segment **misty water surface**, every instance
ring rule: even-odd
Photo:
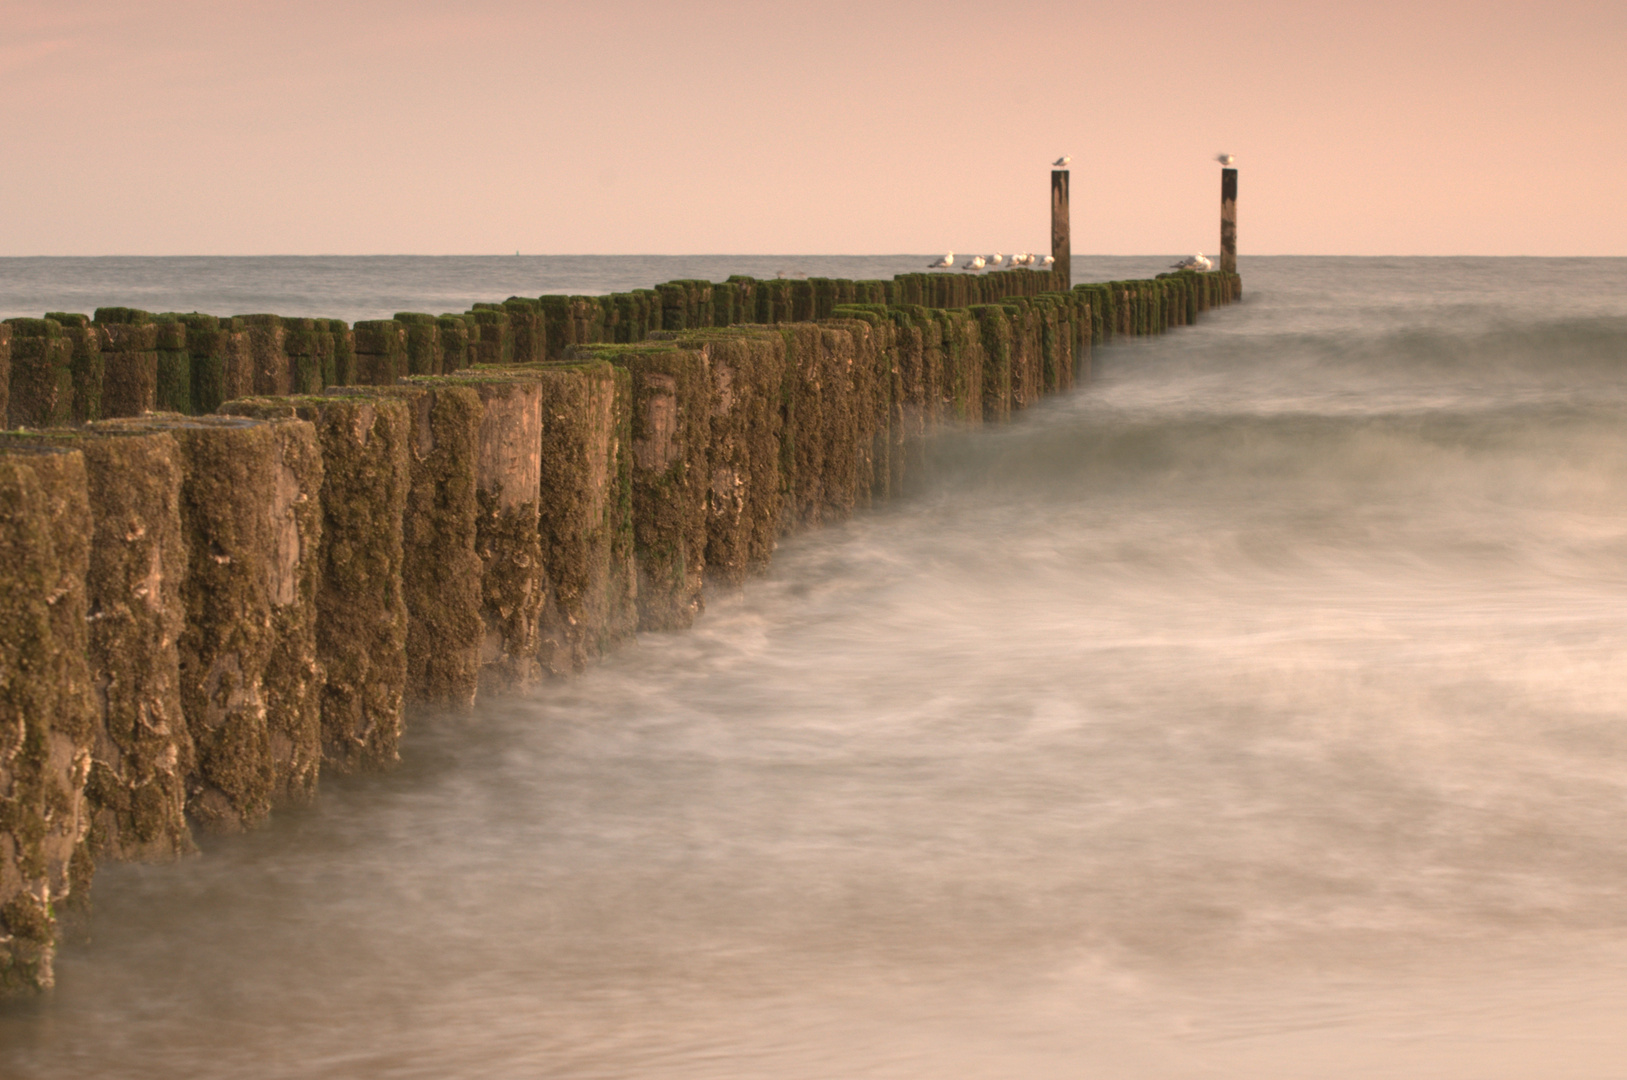
[[[715,594],[694,632],[648,636],[578,680],[482,707],[472,722],[420,717],[392,776],[326,780],[320,802],[176,866],[103,868],[89,938],[64,949],[54,998],[0,1011],[0,1075],[15,1077],[1016,1078],[1601,1077],[1627,1058],[1627,260],[1264,260],[1245,262],[1246,302],[1165,337],[1098,350],[1096,382],[998,429],[943,437],[913,495],[840,527],[787,540],[770,574],[736,594]]]

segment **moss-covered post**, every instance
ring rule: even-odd
[[[394,387],[345,389],[338,393],[401,401],[409,411],[411,426],[407,457],[410,478],[403,517],[401,585],[406,614],[407,702],[463,711],[474,705],[479,679],[483,636],[480,560],[476,552],[477,514],[476,486],[482,413],[480,395],[470,387],[439,379],[415,379]]]
[[[512,359],[515,363],[538,362],[548,359],[547,344],[547,332],[543,310],[539,300],[525,297],[511,296],[502,305],[509,315],[512,340]]]
[[[181,595],[189,561],[179,513],[181,474],[178,446],[166,431],[115,436],[60,432],[10,437],[4,449],[30,445],[71,449],[84,457],[90,517],[86,598],[89,615],[86,654],[96,692],[86,795],[90,850],[97,858],[167,859],[193,850],[185,815],[186,778],[194,767],[193,743],[181,708],[177,644],[185,623]]]
[[[977,321],[984,360],[982,368],[982,409],[985,422],[1002,423],[1009,420],[1012,406],[1013,378],[1013,357],[1012,324],[1005,308],[999,305],[978,305],[970,309]]]
[[[637,627],[636,586],[632,506],[632,380],[628,370],[602,362],[531,368],[529,372],[541,385],[540,483],[547,496],[540,503],[539,528],[549,589],[539,620],[541,662],[554,674],[569,674],[631,635]]]
[[[321,755],[319,699],[321,672],[316,659],[315,596],[319,570],[322,465],[314,428],[304,420],[265,422],[236,417],[158,418],[101,422],[92,432],[171,432],[182,454],[181,519],[190,558],[182,596],[187,621],[178,643],[182,708],[197,752],[197,766],[188,783],[188,812],[205,830],[234,831],[260,822],[275,802],[300,802],[313,794]]]
[[[406,330],[406,370],[399,373],[405,375],[438,375],[444,372],[443,349],[441,344],[440,319],[429,314],[412,312],[397,312],[392,318]]]
[[[333,335],[333,358],[334,376],[331,385],[340,386],[354,386],[358,380],[355,354],[355,337],[352,328],[342,320],[331,318],[327,320],[329,332]]]
[[[236,316],[220,319],[224,354],[222,400],[255,395],[255,363],[249,332]]]
[[[435,395],[420,414],[413,451],[418,464],[404,529],[406,594],[410,626],[427,617],[419,633],[409,629],[409,656],[448,643],[446,662],[414,688],[426,701],[457,706],[474,701],[466,666],[477,659],[476,683],[481,691],[499,691],[530,685],[539,678],[537,621],[548,590],[539,531],[541,428],[541,387],[526,374],[474,369],[451,376],[414,380],[410,387],[428,389]],[[473,505],[473,564],[462,547],[462,513]],[[461,584],[467,576],[475,582],[474,626],[470,626]],[[414,537],[415,518],[427,510],[432,512],[427,531]],[[472,630],[479,649],[471,656],[467,637]],[[453,586],[450,593],[438,595],[441,585]]]
[[[101,412],[103,417],[134,417],[152,411],[157,407],[159,329],[152,315],[145,311],[119,307],[105,307],[96,309],[94,322],[98,325],[102,338],[104,380]]]
[[[638,628],[646,630],[677,630],[689,627],[702,608],[707,532],[706,497],[709,483],[708,458],[713,401],[707,350],[663,342],[619,347],[585,347],[576,353],[577,360],[603,359],[627,370],[631,377],[631,503],[637,583]]]
[[[781,529],[781,510],[785,494],[781,469],[786,343],[778,331],[745,329],[713,330],[677,335],[676,344],[704,353],[711,386],[707,394],[711,403],[705,467],[705,570],[708,580],[735,587],[768,564]]]
[[[513,336],[511,330],[509,313],[499,304],[475,304],[470,311],[473,320],[471,340],[472,362],[485,365],[506,365],[513,361]]]
[[[1234,276],[1237,272],[1236,252],[1237,232],[1236,202],[1237,196],[1237,169],[1228,167],[1222,169],[1221,202],[1220,273]]]
[[[190,357],[187,344],[187,326],[176,314],[168,313],[154,317],[157,328],[157,368],[155,394],[156,410],[189,414],[194,412]]]
[[[168,859],[194,849],[185,817],[186,779],[195,766],[194,747],[181,705],[178,642],[184,629],[183,586],[187,577],[188,553],[180,516],[182,467],[179,446],[167,432],[76,439],[86,459],[93,529],[87,585],[91,610],[89,657],[98,688],[99,713],[88,794],[93,852],[116,859]]]
[[[61,901],[87,886],[93,869],[84,842],[87,823],[82,799],[89,768],[93,714],[91,681],[86,661],[86,591],[90,519],[83,457],[76,450],[0,448],[0,619],[0,758],[0,996],[48,990],[54,983],[55,911]]]
[[[227,351],[226,332],[221,329],[221,320],[213,316],[199,313],[186,313],[175,316],[186,328],[185,340],[190,369],[190,383],[193,411],[200,413],[213,412],[225,399],[226,357]]]
[[[899,336],[896,326],[883,306],[857,302],[839,307],[834,311],[838,319],[851,319],[866,342],[860,353],[867,363],[863,379],[855,384],[863,387],[862,396],[869,401],[872,475],[869,494],[870,501],[893,497],[901,492],[905,468],[903,408],[903,374],[898,352]],[[854,284],[854,294],[869,293],[869,283],[859,282]]]
[[[1071,229],[1069,203],[1070,172],[1065,169],[1056,169],[1051,172],[1051,253],[1055,261],[1052,268],[1061,289],[1071,288]]]
[[[72,418],[74,423],[81,424],[100,418],[103,377],[103,363],[101,355],[101,335],[88,316],[72,313],[48,312],[45,317],[59,323],[63,329],[63,334],[73,342],[73,354],[71,362],[71,375],[73,386]]]
[[[289,374],[289,394],[318,394],[326,384],[322,368],[322,359],[319,345],[317,320],[312,318],[283,318],[281,322],[284,336],[283,348],[287,359]]]
[[[224,406],[227,413],[269,419],[298,418],[314,425],[322,456],[320,580],[315,599],[317,660],[325,674],[320,706],[324,762],[342,772],[389,767],[398,761],[406,679],[408,618],[402,590],[403,518],[410,483],[409,452],[413,426],[409,402],[396,397],[349,394],[340,396],[244,399]]]
[[[8,416],[11,368],[12,328],[10,322],[0,322],[0,420],[5,420],[9,424]]]
[[[319,373],[322,387],[332,387],[342,385],[339,381],[338,351],[336,337],[332,329],[332,320],[325,318],[317,318],[312,321],[314,327],[312,339],[315,350],[316,369]]]
[[[73,342],[66,337],[60,324],[52,319],[14,318],[6,321],[12,336],[9,388],[8,427],[48,427],[65,425],[73,420],[74,391],[72,378]]]
[[[357,322],[353,328],[356,374],[355,385],[388,386],[407,373],[407,329],[401,322],[393,320],[372,320]]]
[[[289,359],[284,350],[285,334],[282,320],[277,314],[262,314],[236,315],[233,320],[234,328],[246,334],[248,360],[252,373],[253,393],[261,395],[282,395],[292,391],[292,374]]]
[[[410,464],[412,477],[403,529],[403,590],[408,612],[408,700],[465,710],[473,706],[479,681],[485,627],[482,621],[482,564],[477,549],[479,506],[477,494],[483,411],[480,395],[469,387],[444,385],[408,388],[414,409],[414,434]]]
[[[470,332],[468,322],[460,315],[444,314],[436,318],[441,367],[438,373],[447,374],[463,369],[469,365]]]

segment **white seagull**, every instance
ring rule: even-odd
[[[1013,259],[1014,264],[1026,266],[1031,264],[1035,261],[1035,257],[1030,253],[1025,252],[1017,256]]]
[[[1184,270],[1209,271],[1212,267],[1212,261],[1200,252],[1195,255],[1186,258],[1174,264],[1170,264],[1172,269]]]
[[[961,269],[980,270],[987,264],[983,256],[975,256],[963,265]]]
[[[929,264],[929,268],[953,268],[954,264],[954,253],[951,251],[945,255],[942,259],[934,263]]]
[[[987,261],[990,265],[998,267],[1004,263],[1005,257],[1002,253],[997,252],[990,256]]]
[[[1043,261],[1043,265],[1049,268],[1053,266],[1056,260],[1054,255],[1046,255]]]
[[[1071,156],[1065,155],[1060,157],[1055,161],[1052,164],[1054,168],[1062,168],[1067,166],[1071,160]]]
[[[1229,167],[1233,165],[1235,161],[1234,155],[1227,153],[1221,153],[1216,156],[1216,160],[1224,167]]]

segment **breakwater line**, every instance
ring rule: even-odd
[[[945,425],[997,423],[1087,374],[1092,345],[1183,325],[1240,292],[1235,274],[1187,274],[1066,289],[1047,271],[982,275],[905,275],[890,282],[784,281],[679,282],[611,297],[512,298],[461,314],[360,322],[269,316],[154,315],[121,307],[0,323],[11,428],[0,451],[5,551],[1,621],[0,869],[1,979],[12,990],[50,985],[57,907],[87,888],[97,858],[163,858],[190,851],[192,827],[229,831],[258,825],[275,806],[309,801],[321,771],[388,767],[409,702],[468,708],[479,694],[515,690],[577,670],[639,629],[683,629],[701,610],[704,582],[736,583],[767,562],[779,535],[844,517],[901,489],[921,440]]]

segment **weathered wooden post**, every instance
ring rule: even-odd
[[[1060,291],[1071,289],[1071,238],[1069,214],[1069,171],[1065,169],[1054,169],[1051,174],[1051,252],[1054,259],[1053,272],[1060,276]]]
[[[1236,218],[1237,172],[1235,168],[1225,167],[1222,171],[1221,229],[1220,248],[1220,272],[1227,274],[1237,274],[1236,254]]]

